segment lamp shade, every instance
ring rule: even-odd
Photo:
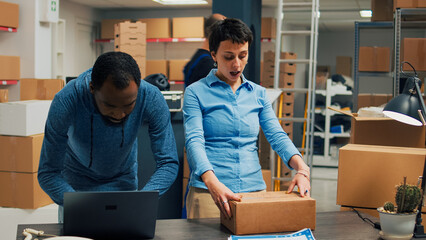
[[[401,122],[412,125],[419,126],[423,126],[422,120],[419,114],[419,110],[421,109],[421,105],[416,87],[416,83],[414,78],[409,78],[406,83],[404,87],[403,93],[392,99],[385,107],[383,111],[384,115]]]

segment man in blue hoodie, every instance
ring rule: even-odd
[[[64,192],[84,191],[120,191],[137,190],[138,186],[137,171],[138,167],[137,152],[137,136],[139,128],[147,122],[152,151],[158,167],[142,190],[159,190],[161,196],[167,191],[174,181],[177,175],[179,166],[175,140],[170,118],[169,109],[161,92],[154,86],[145,81],[141,81],[141,76],[139,68],[136,62],[130,55],[120,52],[110,52],[100,55],[93,67],[70,82],[57,94],[52,102],[46,123],[44,140],[41,152],[38,174],[38,179],[41,187],[59,206],[63,206],[63,198]]]

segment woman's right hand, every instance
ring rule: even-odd
[[[201,177],[203,181],[207,187],[215,203],[219,209],[227,218],[231,218],[232,215],[230,209],[229,201],[233,200],[236,201],[241,201],[241,196],[234,193],[222,183],[218,180],[213,171],[209,170],[204,173]]]

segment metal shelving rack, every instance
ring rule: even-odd
[[[359,88],[359,77],[387,77],[392,78],[393,84],[393,96],[397,96],[399,94],[400,80],[400,61],[401,39],[402,28],[426,28],[426,21],[402,21],[403,16],[408,20],[421,16],[426,17],[426,8],[399,9],[398,7],[395,11],[393,22],[355,22],[355,42],[354,65],[354,80],[353,103],[353,109],[356,110],[357,108]],[[360,30],[362,29],[389,29],[393,30],[394,43],[393,48],[394,52],[393,55],[393,72],[386,73],[370,72],[358,72]]]
[[[420,17],[418,16],[426,17],[426,8],[420,8],[404,9],[396,8],[394,16],[394,51],[395,49],[394,56],[394,79],[393,92],[393,96],[399,95],[400,77],[400,60],[401,38],[401,34],[402,28],[426,28],[426,21],[410,21],[410,19]],[[407,21],[402,21],[402,17],[407,18]]]
[[[313,0],[306,2],[301,2],[282,0],[278,0],[277,13],[277,27],[275,45],[275,57],[274,88],[279,90],[280,63],[308,64],[307,73],[306,88],[280,89],[283,92],[297,92],[307,94],[306,115],[302,118],[279,118],[281,121],[302,122],[306,123],[305,139],[305,146],[301,146],[298,150],[304,153],[304,158],[310,168],[312,166],[313,156],[313,143],[314,121],[315,114],[314,110],[315,106],[315,81],[317,61],[318,26],[319,16],[319,0]],[[304,36],[309,37],[309,55],[307,59],[280,59],[282,48],[282,36]],[[282,30],[282,24],[284,20],[284,11],[294,11],[295,9],[310,12],[310,30],[292,30],[290,31]],[[287,181],[291,179],[276,176],[277,169],[276,160],[273,156],[271,159],[271,169],[273,186],[275,189],[276,181]]]
[[[362,29],[393,29],[393,22],[361,22],[355,21],[355,38],[354,69],[354,74],[353,103],[353,111],[357,111],[358,107],[357,105],[358,101],[359,85],[359,77],[393,77],[392,73],[372,72],[358,72],[359,63],[359,59],[360,37]]]

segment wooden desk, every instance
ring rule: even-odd
[[[317,240],[326,239],[341,240],[354,240],[379,239],[379,231],[375,229],[369,224],[360,219],[355,212],[322,212],[317,214],[316,228],[313,234]],[[220,225],[219,219],[201,219],[197,220],[175,219],[169,220],[157,220],[155,239],[191,239],[226,240],[232,233],[224,227]],[[18,225],[17,234],[17,240],[24,240],[22,233],[23,229],[27,228],[31,228],[44,231],[49,234],[60,235],[62,230],[62,224],[27,224],[23,225]],[[378,220],[373,217],[365,216],[376,222]]]

